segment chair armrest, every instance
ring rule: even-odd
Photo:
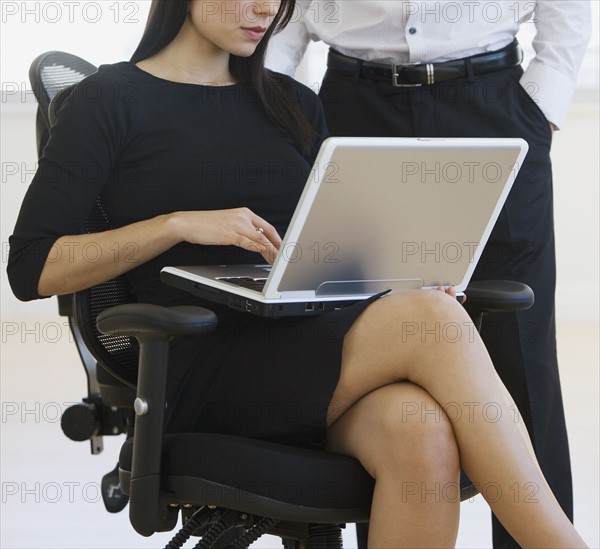
[[[105,310],[96,317],[97,329],[106,334],[135,337],[140,344],[137,386],[137,397],[133,403],[136,416],[133,443],[133,455],[129,487],[130,503],[130,521],[135,530],[142,535],[149,536],[157,531],[173,529],[175,517],[160,500],[161,462],[169,346],[169,338],[177,336],[188,336],[208,333],[217,327],[217,317],[212,311],[199,307],[183,306],[169,307],[147,304],[132,303],[115,306]]]
[[[202,307],[186,306],[165,307],[156,305],[139,303],[116,305],[100,313],[97,318],[97,327],[102,333],[121,336],[128,336],[145,339],[164,338],[208,333],[217,327],[217,316],[211,311]]]
[[[73,313],[73,294],[66,294],[57,296],[58,306],[58,311],[60,316],[72,317]]]
[[[527,310],[534,304],[534,292],[528,285],[519,282],[500,280],[488,280],[471,282],[465,291],[467,298],[465,305],[466,310],[480,313],[491,312],[503,312]]]

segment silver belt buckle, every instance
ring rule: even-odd
[[[423,63],[417,62],[411,63],[392,64],[392,83],[393,87],[420,87],[423,85],[421,83],[413,84],[407,84],[398,82],[399,75],[398,71],[398,67],[409,67],[421,65]],[[427,79],[427,84],[429,85],[434,83],[434,66],[430,63],[426,63]]]

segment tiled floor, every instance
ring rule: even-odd
[[[60,412],[82,396],[86,381],[75,350],[61,321],[44,323],[2,321],[1,389],[2,397],[1,468],[2,502],[0,547],[5,549],[78,548],[147,548],[164,546],[171,535],[163,534],[148,538],[139,537],[130,529],[126,512],[110,515],[104,511],[98,489],[102,475],[113,468],[122,438],[105,441],[105,451],[100,456],[91,456],[87,443],[73,443],[62,435],[59,424]],[[598,515],[599,486],[598,481],[598,324],[561,324],[559,328],[559,348],[564,394],[570,438],[575,486],[576,524],[588,545],[599,548]],[[458,543],[461,548],[482,548],[490,546],[489,511],[480,496],[461,505],[462,519]],[[280,547],[277,539],[264,537],[254,547]],[[355,547],[353,528],[348,528],[345,535],[347,549]]]

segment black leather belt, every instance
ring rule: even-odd
[[[503,49],[459,59],[438,63],[412,63],[387,65],[365,61],[344,55],[332,49],[328,52],[328,69],[352,76],[359,76],[363,78],[385,81],[395,87],[417,87],[468,76],[492,72],[516,66],[522,62],[523,54],[519,42],[515,41]]]

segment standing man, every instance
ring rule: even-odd
[[[502,279],[522,281],[533,288],[537,300],[529,311],[489,316],[481,332],[501,378],[513,396],[530,433],[542,470],[566,513],[572,518],[573,506],[569,452],[557,363],[554,314],[555,264],[551,164],[549,155],[553,131],[562,126],[591,32],[590,0],[438,1],[373,0],[299,0],[296,16],[284,31],[272,40],[268,57],[268,67],[293,75],[311,39],[329,44],[328,67],[320,92],[330,133],[337,136],[520,137],[529,143],[529,152],[472,279]],[[536,54],[525,72],[521,66],[522,52],[515,38],[521,24],[535,24],[536,34],[533,44]],[[494,517],[493,524],[493,547],[518,547]],[[515,492],[502,497],[535,497],[535,487],[515,487]]]

